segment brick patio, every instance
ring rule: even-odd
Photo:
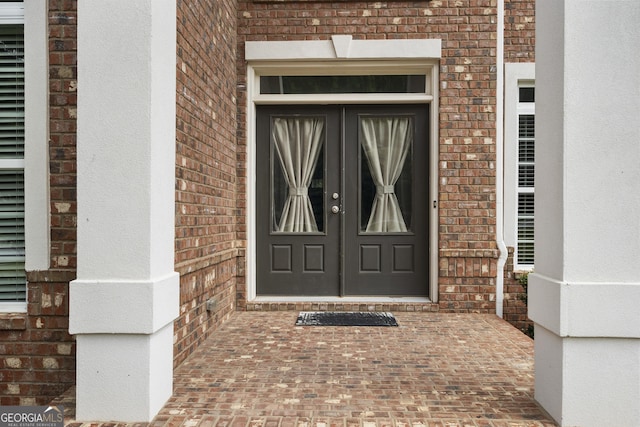
[[[492,315],[423,313],[395,313],[400,327],[295,327],[297,312],[238,312],[175,371],[174,394],[151,424],[128,424],[132,426],[173,426],[196,427],[213,426],[286,427],[375,426],[504,427],[556,426],[533,400],[533,341],[506,322]],[[73,421],[73,389],[61,400],[68,408],[68,426],[114,426],[114,423],[81,423]]]

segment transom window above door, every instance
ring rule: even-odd
[[[314,76],[298,75],[260,76],[260,94],[313,94],[336,93],[425,93],[427,75],[421,74],[415,75],[330,75]]]
[[[245,58],[249,63],[247,71],[247,88],[249,97],[257,104],[288,103],[314,104],[337,103],[345,104],[380,103],[428,103],[436,100],[438,84],[438,66],[441,55],[441,41],[437,39],[387,40],[356,40],[346,35],[333,35],[330,40],[300,41],[247,41],[245,47]]]

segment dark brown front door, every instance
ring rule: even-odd
[[[428,296],[428,106],[271,106],[257,108],[257,295],[262,296]]]

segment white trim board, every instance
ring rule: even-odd
[[[288,60],[295,60],[302,61],[336,59],[405,59],[409,58],[420,59],[439,59],[441,55],[441,39],[368,40],[353,40],[352,35],[333,35],[330,40],[308,41],[246,41],[245,46],[245,57],[246,61],[275,60],[279,61]]]
[[[50,258],[50,241],[49,164],[48,146],[49,140],[49,113],[48,102],[49,98],[48,63],[48,11],[47,2],[31,1],[25,3],[25,130],[25,217],[26,271],[45,270],[49,268]]]

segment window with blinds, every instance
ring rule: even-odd
[[[24,132],[25,126],[24,115],[24,26],[19,24],[0,25],[0,302],[20,302],[26,300],[25,249],[24,206]]]
[[[520,87],[519,92],[518,115],[518,146],[517,167],[518,175],[517,198],[517,232],[516,261],[519,266],[533,266],[534,262],[534,199],[535,177],[535,91],[533,87]]]

